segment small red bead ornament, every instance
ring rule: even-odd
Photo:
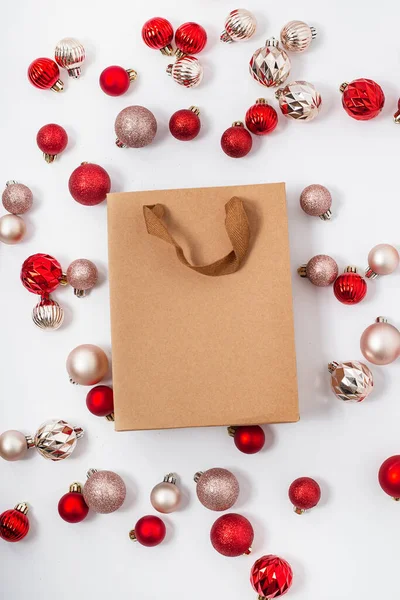
[[[89,411],[93,414],[100,417],[106,417],[107,420],[114,421],[114,410],[113,391],[111,387],[104,385],[98,385],[89,391],[86,398],[86,404]]]
[[[164,540],[166,533],[166,528],[164,522],[158,516],[148,515],[141,518],[136,524],[134,529],[130,531],[129,536],[132,541],[136,541],[144,546],[151,547],[159,545]]]
[[[253,588],[259,595],[259,599],[273,599],[284,595],[291,588],[293,577],[293,572],[288,562],[281,558],[275,555],[265,555],[256,561],[251,569],[250,582]]]
[[[125,69],[116,65],[108,67],[102,71],[99,80],[99,84],[103,92],[108,95],[116,97],[125,94],[128,90],[131,84],[137,77],[137,72],[132,69]]]
[[[233,158],[241,158],[247,155],[250,151],[252,147],[252,139],[250,133],[244,128],[244,124],[240,121],[235,121],[233,125],[224,132],[221,138],[221,148],[227,155]]]
[[[63,91],[64,87],[64,83],[59,79],[60,73],[59,68],[55,61],[48,58],[38,58],[31,63],[28,68],[28,77],[33,86],[37,87],[39,89],[51,89],[52,91],[59,92]]]
[[[341,303],[349,305],[357,304],[363,300],[367,292],[367,285],[365,279],[357,273],[357,268],[350,266],[345,269],[344,273],[339,276],[334,283],[333,288],[335,296]]]
[[[146,22],[143,26],[142,31],[142,38],[147,46],[153,49],[160,50],[162,54],[171,56],[173,52],[171,45],[171,43],[174,34],[172,26],[170,22],[164,18],[160,17],[154,17]]]
[[[316,506],[320,500],[321,492],[319,484],[313,479],[309,477],[300,477],[292,482],[288,492],[289,498],[294,507],[294,511],[299,515]]]
[[[83,521],[86,517],[88,515],[89,509],[83,497],[81,485],[75,482],[69,487],[69,492],[62,496],[58,504],[58,511],[61,518],[68,523],[77,523]]]
[[[42,152],[47,163],[52,163],[61,152],[67,147],[68,141],[68,135],[64,128],[56,124],[47,124],[38,131],[36,139],[38,147]]]
[[[247,555],[251,553],[251,547],[254,537],[254,533],[252,525],[246,518],[241,515],[233,513],[229,513],[222,516],[217,519],[211,528],[210,537],[211,542],[215,550],[224,556],[235,557],[246,554]]]
[[[28,534],[30,526],[28,516],[27,518],[28,506],[24,503],[20,503],[13,509],[7,510],[0,515],[0,538],[8,542],[17,542],[23,539]]]
[[[83,162],[79,167],[74,170],[69,179],[69,191],[75,201],[85,206],[94,206],[104,201],[111,188],[111,180],[106,170],[97,164]]]
[[[379,115],[383,108],[385,101],[385,97],[382,88],[373,80],[361,78],[348,83],[341,84],[340,89],[342,93],[342,105],[348,115],[357,120],[369,120]]]
[[[200,111],[196,106],[192,106],[188,109],[182,109],[175,112],[171,117],[169,123],[169,128],[172,136],[181,141],[189,141],[195,138],[199,133],[201,128],[201,124],[199,116]]]
[[[278,121],[277,113],[273,107],[269,105],[267,101],[263,98],[257,100],[255,104],[250,107],[246,113],[245,120],[246,126],[250,132],[256,135],[265,135],[271,133],[276,128]]]
[[[242,452],[246,454],[254,454],[260,451],[264,447],[265,441],[265,434],[262,428],[257,425],[247,426],[234,426],[228,427],[228,434],[233,437],[236,447]]]
[[[400,455],[394,455],[383,462],[379,470],[378,477],[379,483],[384,492],[390,496],[396,501],[400,501]]]
[[[199,24],[192,22],[182,24],[176,31],[175,36],[175,43],[177,47],[175,53],[179,58],[185,54],[191,55],[200,53],[204,48],[207,42],[207,34],[204,28]]]

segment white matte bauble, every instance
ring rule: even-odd
[[[165,476],[164,481],[156,485],[151,492],[150,499],[152,506],[161,513],[166,514],[174,512],[179,506],[181,498],[181,493],[176,483],[175,477],[171,474]]]
[[[21,217],[13,214],[8,214],[0,217],[0,241],[6,244],[11,245],[19,243],[24,238],[26,231],[26,227],[25,223]]]
[[[365,358],[372,363],[378,365],[386,365],[395,361],[400,353],[400,333],[398,329],[389,323],[382,317],[378,317],[375,323],[369,326],[363,333],[361,337],[360,344],[361,351]]]
[[[16,461],[24,458],[29,448],[33,445],[32,440],[19,431],[15,430],[10,430],[3,432],[0,436],[0,455],[4,460],[11,461]]]
[[[369,267],[366,270],[366,277],[372,279],[382,275],[387,275],[392,273],[399,265],[399,254],[396,248],[389,244],[380,244],[371,249],[368,255],[368,263]]]
[[[91,344],[83,344],[75,348],[68,356],[66,365],[71,383],[89,386],[99,383],[106,376],[109,366],[108,359],[104,351],[98,346]]]

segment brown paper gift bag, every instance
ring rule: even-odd
[[[109,263],[115,420],[117,430],[159,429],[184,427],[292,422],[298,420],[298,406],[285,190],[284,184],[258,185],[109,194],[108,199]]]

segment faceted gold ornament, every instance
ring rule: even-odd
[[[37,451],[45,458],[54,461],[62,460],[69,457],[74,450],[78,439],[82,437],[84,433],[82,427],[73,427],[68,423],[60,419],[52,419],[45,422],[40,426],[35,435],[34,442]]]
[[[331,374],[331,388],[336,397],[345,402],[361,402],[370,394],[373,388],[373,375],[369,368],[363,363],[356,361],[351,361],[342,363],[332,362],[327,366]]]
[[[275,95],[279,102],[280,109],[285,117],[300,121],[311,121],[318,115],[322,101],[319,93],[312,84],[305,81],[295,81],[276,91]]]
[[[291,63],[286,51],[280,47],[278,40],[271,38],[266,41],[265,46],[255,51],[249,63],[249,71],[252,77],[262,85],[268,87],[272,87],[280,85],[287,79],[290,73]]]

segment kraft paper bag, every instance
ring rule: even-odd
[[[109,265],[115,422],[116,430],[136,430],[204,426],[256,424],[298,421],[298,405],[285,189],[284,183],[272,184],[109,194],[108,202]]]

